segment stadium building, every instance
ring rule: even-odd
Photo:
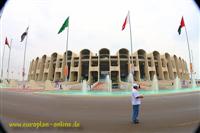
[[[158,80],[174,80],[177,76],[181,79],[189,79],[189,74],[186,61],[181,58],[175,55],[171,55],[168,53],[161,54],[157,51],[152,51],[154,52],[148,53],[142,49],[137,50],[137,51],[130,55],[129,51],[124,48],[120,49],[115,55],[110,55],[110,50],[106,48],[102,48],[96,53],[92,53],[90,50],[86,49],[81,50],[79,54],[77,54],[69,50],[67,56],[68,73],[67,82],[76,82],[78,83],[85,79],[89,84],[93,84],[100,81],[105,80],[106,76],[109,75],[111,79],[113,84],[117,84],[127,81],[127,79],[129,72],[134,71],[134,80],[139,82],[144,81],[151,81],[156,74]],[[65,81],[66,78],[64,72],[66,64],[66,52],[62,55],[55,53],[51,54],[51,56],[43,55],[42,57],[38,57],[31,62],[29,68],[28,80],[40,81],[44,81],[48,80],[53,81]],[[130,67],[132,63],[134,67]]]

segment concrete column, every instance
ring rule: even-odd
[[[146,80],[150,80],[149,70],[147,57],[146,52],[145,50],[145,68],[144,66],[145,72],[145,78]]]
[[[117,54],[117,59],[119,71],[118,77],[120,83],[121,82],[121,78],[120,69],[120,62],[119,51]]]
[[[34,60],[33,59],[30,63],[29,69],[28,80],[28,81],[32,80],[32,74],[31,74],[33,67]]]
[[[57,53],[53,53],[51,56],[50,66],[49,67],[48,78],[47,79],[51,81],[53,81],[54,77],[55,69],[53,67],[53,63],[54,63],[53,59],[55,58],[55,60],[57,60],[57,56],[58,54]],[[55,67],[56,69],[56,66]]]
[[[90,85],[91,79],[91,72],[90,74],[91,68],[91,59],[92,53],[90,51],[89,60],[89,64],[88,77],[88,81],[87,81]]]
[[[165,54],[165,57],[168,65],[167,65],[169,76],[170,79],[173,80],[175,78],[174,75],[173,71],[172,62],[171,58],[169,54]]]
[[[179,69],[178,60],[176,56],[174,56],[175,64],[178,77],[180,78],[180,76]]]
[[[36,74],[37,66],[39,58],[40,57],[37,57],[34,63],[34,69],[33,76],[33,80],[36,80]]]

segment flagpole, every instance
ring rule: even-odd
[[[24,54],[23,65],[22,76],[23,88],[25,88],[25,80],[24,82],[25,74],[25,67],[26,53],[26,49],[28,36],[28,32],[27,30],[26,42],[25,43]],[[28,25],[28,27],[29,27],[29,26]]]
[[[133,66],[133,58],[132,54],[133,52],[132,39],[132,35],[131,26],[130,15],[130,11],[128,11],[128,15],[129,23],[130,34],[130,38],[131,50],[131,55],[130,53],[131,57],[131,64],[130,73]],[[134,73],[134,72],[133,71],[133,73]],[[134,75],[133,74],[133,76],[134,76]]]
[[[11,50],[12,42],[12,38],[10,42],[9,55],[8,61],[7,74],[7,78],[9,81],[9,75],[10,63],[10,58]]]
[[[2,64],[1,68],[2,66],[1,71],[1,78],[3,81],[3,69],[4,57],[5,49],[5,45],[4,45],[2,58]]]
[[[68,44],[69,30],[69,19],[68,21],[68,25],[67,34],[66,47],[66,67],[67,71],[66,69],[67,72],[65,81],[66,80],[67,82],[68,78],[68,72],[69,74],[68,69],[68,63],[67,65],[68,59]]]
[[[185,24],[185,29],[187,41],[188,48],[189,56],[190,65],[193,65],[192,64],[191,59],[190,47],[189,42],[187,31],[186,25]],[[190,71],[191,79],[192,81],[192,71],[191,68],[192,70],[191,66],[190,67]]]

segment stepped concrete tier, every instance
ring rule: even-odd
[[[53,84],[52,81],[48,80],[47,80],[46,79],[44,87],[46,91],[47,90],[54,90],[55,88],[54,82]]]
[[[65,82],[67,81],[61,83],[64,90],[81,90],[82,88],[83,83],[82,85],[82,83],[74,82]]]
[[[25,85],[29,88],[34,89],[44,89],[45,87],[45,82],[37,81],[37,82],[33,80],[31,80]],[[48,81],[47,80],[47,82],[48,82]]]
[[[27,83],[27,87],[30,88],[37,88],[37,85],[35,81],[33,80],[31,80]]]
[[[81,83],[81,81],[86,80],[89,85],[92,85],[97,82],[100,82],[106,78],[106,75],[109,75],[113,85],[118,84],[122,82],[127,82],[127,78],[131,68],[131,59],[133,59],[134,70],[134,77],[133,75],[134,82],[152,81],[155,74],[157,77],[158,81],[163,81],[174,80],[178,76],[182,80],[188,80],[189,76],[187,64],[184,59],[172,53],[160,53],[157,51],[147,52],[141,48],[133,53],[130,53],[127,48],[122,48],[117,51],[116,50],[116,54],[111,54],[110,50],[106,48],[102,48],[96,53],[94,53],[88,49],[81,50],[79,54],[77,54],[71,51],[67,51],[68,78],[67,76],[68,82],[72,82]],[[44,53],[43,57],[38,57],[32,60],[29,67],[28,81],[32,80],[45,82],[47,80],[54,82],[57,81],[65,81],[64,71],[66,64],[66,53],[58,53],[54,52],[49,56]]]

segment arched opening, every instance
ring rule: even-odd
[[[167,80],[168,80],[168,74],[165,70],[164,72],[164,79]]]
[[[53,81],[55,72],[56,65],[57,57],[57,53],[53,53],[51,56],[51,61],[49,73],[49,80]]]
[[[98,81],[98,72],[96,71],[92,71],[90,72],[91,74],[91,84],[92,84]]]
[[[119,50],[120,65],[120,75],[121,81],[124,81],[125,82],[127,78],[129,73],[128,69],[129,65],[129,51],[126,49],[124,48]]]
[[[146,57],[146,52],[143,50],[141,49],[137,51],[138,55],[139,66],[140,74],[140,78],[141,80],[145,80],[146,72],[145,71],[146,65],[145,61]]]
[[[174,57],[174,61],[176,70],[176,74],[180,79],[179,73],[179,69],[177,56],[176,55],[172,56]]]
[[[173,80],[174,78],[173,67],[174,63],[173,65],[173,59],[172,61],[169,53],[165,53],[165,57],[167,61],[167,68],[169,76],[169,78]]]
[[[150,79],[151,80],[153,80],[154,74],[155,76],[155,71],[149,71]]]
[[[110,75],[110,64],[109,60],[110,56],[110,51],[108,49],[104,48],[99,51],[100,65],[99,63],[100,67],[99,66],[100,71],[99,69],[100,75],[100,80],[105,80],[106,76],[106,75]]]
[[[61,76],[61,72],[56,72],[55,75],[54,80],[56,81],[60,81]]]
[[[159,62],[160,60],[160,55],[158,51],[154,51],[153,54],[155,67],[156,73],[156,77],[157,75],[158,79],[161,79],[161,74],[160,76],[161,72],[160,74],[161,70],[161,67]]]
[[[112,88],[115,89],[119,87],[118,84],[119,86],[118,82],[119,82],[118,78],[119,72],[117,71],[111,71],[111,76],[112,84]]]
[[[46,55],[44,55],[43,54],[41,63],[40,68],[39,81],[41,81],[43,77],[43,74],[45,66],[46,59]]]
[[[35,78],[34,76],[35,81],[37,81],[39,76],[39,72],[38,74],[37,71],[39,64],[38,66],[39,58],[40,57],[37,57],[35,63],[34,72]]]
[[[81,80],[88,80],[89,74],[89,66],[90,52],[88,49],[85,49],[80,52],[81,64]]]
[[[75,71],[71,72],[71,81],[73,82],[77,82],[78,80],[78,72],[73,72]]]

